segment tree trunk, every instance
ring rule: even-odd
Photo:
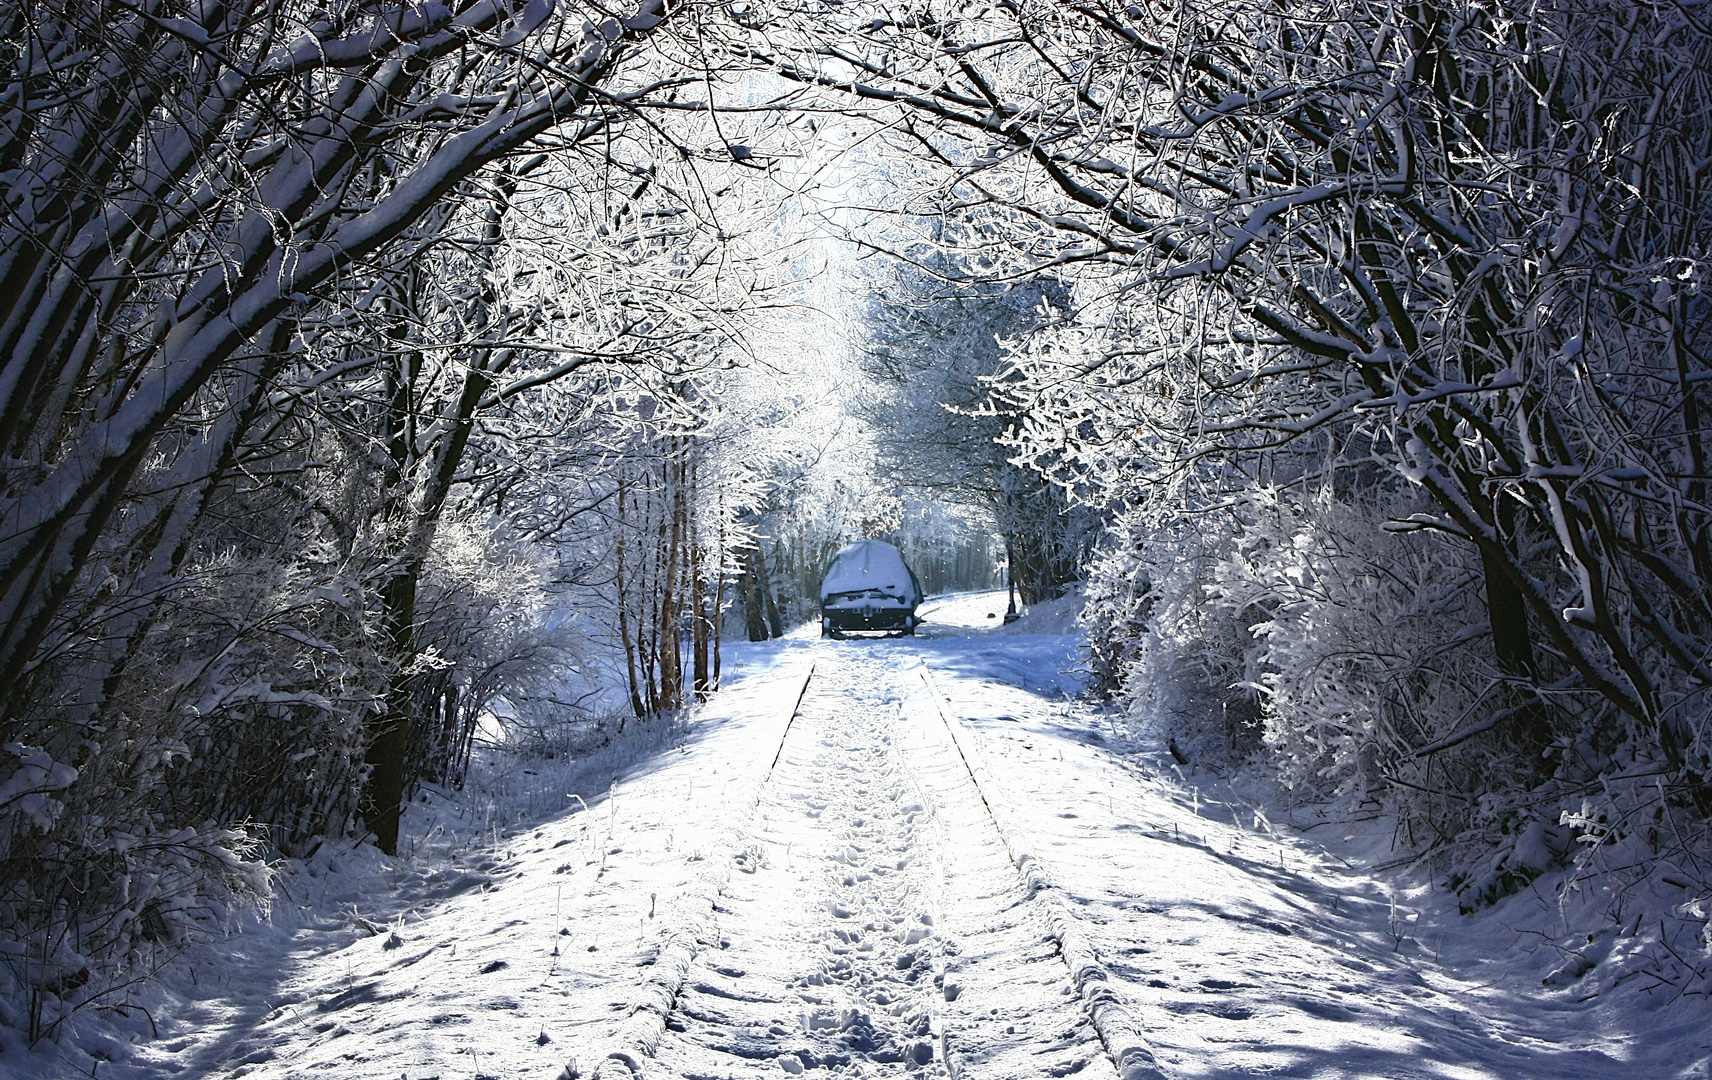
[[[639,644],[632,637],[629,614],[629,598],[626,585],[627,571],[626,563],[627,535],[626,510],[627,497],[624,482],[621,476],[617,483],[617,502],[618,536],[616,550],[615,585],[619,631],[625,654],[628,690],[633,715],[639,720],[647,714],[638,677],[637,655]],[[623,732],[624,724],[620,721],[619,731]]]
[[[647,716],[657,715],[661,711],[659,614],[661,599],[663,517],[657,525],[654,517],[659,511],[659,498],[653,498],[648,504],[641,535],[644,555],[644,571],[641,578],[645,588],[644,602],[638,615],[637,638]]]
[[[744,570],[740,580],[740,589],[744,605],[748,641],[759,642],[767,640],[769,636],[765,620],[764,602],[762,598],[762,576],[757,564],[758,559],[755,550],[750,550],[744,554]]]
[[[667,517],[662,519],[661,602],[658,618],[658,639],[660,670],[660,707],[662,711],[678,708],[682,697],[681,649],[678,623],[681,605],[679,575],[682,558],[682,539],[681,474],[674,476],[674,462],[669,455],[665,467],[667,483]]]
[[[722,505],[721,510],[713,597],[710,618],[712,626],[712,689],[718,690],[721,676],[721,659],[723,590],[725,582],[724,562],[726,553],[725,536],[725,525]]]
[[[1512,713],[1508,729],[1516,746],[1533,760],[1532,774],[1536,780],[1543,780],[1546,763],[1540,756],[1553,740],[1550,719],[1536,691],[1538,674],[1526,599],[1509,572],[1503,554],[1480,546],[1488,618],[1496,662],[1502,675],[1513,681],[1503,700]],[[1496,531],[1499,543],[1511,543],[1516,515],[1514,504],[1499,499],[1490,507],[1497,524]]]
[[[382,589],[386,632],[399,666],[390,681],[382,712],[370,726],[368,750],[365,759],[370,771],[358,808],[383,853],[396,855],[405,773],[405,754],[410,732],[410,713],[414,678],[407,658],[414,655],[414,628],[417,573],[414,568],[391,577]]]
[[[716,576],[714,582],[714,591],[710,616],[712,627],[712,662],[711,689],[718,690],[721,682],[722,662],[722,611],[725,576],[722,570]]]
[[[758,579],[766,611],[768,627],[773,638],[780,638],[784,636],[784,627],[775,597],[770,575],[767,569],[767,560],[761,557],[758,550],[755,564],[758,569]]]
[[[693,682],[694,697],[698,701],[705,700],[711,687],[709,673],[709,627],[706,610],[706,597],[702,573],[702,556],[692,521],[690,535],[688,556],[691,593],[690,606],[692,622]]]
[[[395,856],[404,787],[414,685],[416,595],[419,578],[472,430],[474,412],[492,382],[486,363],[488,356],[471,358],[453,416],[454,422],[440,440],[401,551],[399,568],[382,586],[384,625],[396,670],[389,683],[382,711],[371,725],[366,760],[371,770],[359,803],[362,815],[384,853]],[[412,353],[404,358],[408,369],[414,371],[420,354]],[[406,418],[393,416],[392,423],[406,428]],[[499,367],[510,354],[502,352]]]

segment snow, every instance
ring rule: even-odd
[[[1,748],[5,753],[18,759],[18,764],[10,777],[0,785],[0,806],[10,807],[16,804],[21,815],[41,828],[48,828],[59,812],[60,804],[48,795],[68,789],[77,780],[78,772],[74,767],[55,761],[45,750],[9,741]]]
[[[820,597],[823,603],[841,594],[854,593],[881,593],[905,607],[914,606],[920,599],[919,590],[898,549],[884,541],[862,540],[845,546],[836,553],[821,583]]]
[[[1262,790],[1177,764],[1147,730],[1080,702],[1072,599],[1038,606],[1005,627],[1003,592],[929,599],[919,639],[821,641],[810,626],[780,641],[730,647],[726,689],[673,725],[632,730],[577,761],[490,753],[462,792],[432,792],[409,809],[399,858],[335,843],[282,870],[272,920],[190,950],[125,1013],[91,1006],[31,1051],[7,1034],[0,1077],[551,1077],[567,1075],[719,1076],[1220,1077],[1550,1078],[1703,1076],[1710,1062],[1703,999],[1665,1000],[1610,975],[1636,945],[1631,931],[1564,948],[1562,873],[1471,917],[1423,871],[1394,864],[1386,822],[1349,825],[1283,809]],[[1524,855],[1545,862],[1547,837],[1531,836]]]

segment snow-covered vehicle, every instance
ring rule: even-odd
[[[923,598],[920,584],[896,547],[879,540],[863,540],[844,546],[834,556],[824,576],[820,589],[821,635],[837,637],[848,631],[897,631],[912,636],[920,620],[915,611]]]

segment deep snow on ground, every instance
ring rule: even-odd
[[[1383,826],[1292,825],[1262,793],[1177,764],[1145,734],[1079,702],[1072,600],[1046,606],[1007,627],[1002,592],[930,600],[919,638],[820,641],[809,628],[779,642],[729,647],[727,688],[672,727],[630,734],[579,762],[490,755],[462,793],[435,793],[411,808],[401,857],[345,846],[285,868],[273,921],[189,952],[126,1013],[90,1006],[58,1040],[25,1052],[8,1036],[0,1076],[505,1078],[574,1075],[740,1076],[1165,1077],[1699,1077],[1709,1075],[1705,999],[1649,993],[1602,975],[1615,961],[1547,987],[1570,945],[1552,877],[1471,918],[1422,871],[1384,869]]]

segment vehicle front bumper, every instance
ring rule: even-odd
[[[900,607],[839,607],[822,609],[822,628],[841,632],[858,631],[899,631],[911,629],[915,624],[915,616],[912,609]]]

